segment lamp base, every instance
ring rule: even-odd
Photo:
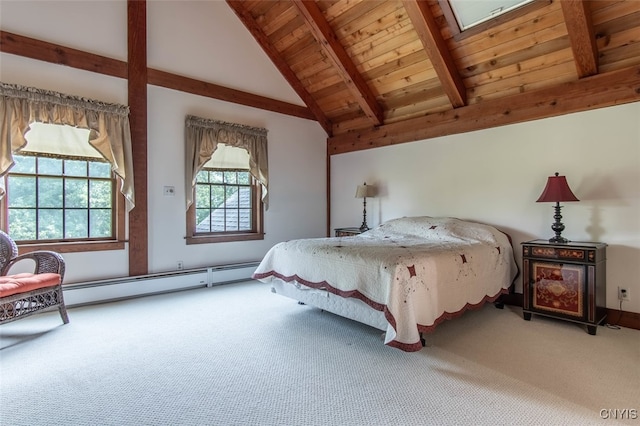
[[[359,229],[362,233],[370,229],[369,228],[366,221],[366,197],[364,197],[363,200],[363,221]]]
[[[565,244],[570,242],[571,241],[563,237],[554,237],[547,240],[551,243]]]
[[[554,208],[555,212],[554,217],[555,221],[551,227],[555,233],[555,237],[550,238],[548,242],[555,243],[564,244],[569,242],[569,240],[561,236],[562,231],[566,228],[561,221],[562,218],[561,213],[561,207],[558,201],[556,204]]]

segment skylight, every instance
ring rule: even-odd
[[[533,0],[449,0],[453,12],[462,31],[489,20],[529,3],[533,2]]]

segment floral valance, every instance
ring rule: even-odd
[[[104,159],[110,163],[113,171],[121,178],[122,182],[120,190],[127,200],[128,210],[134,208],[134,199],[133,168],[128,106],[107,103],[45,90],[0,82],[0,176],[4,176],[14,164],[13,154],[24,148],[28,143],[25,136],[33,122],[67,125],[90,130],[88,143],[100,153]],[[0,197],[4,195],[4,189],[0,187]]]
[[[267,145],[267,133],[266,129],[207,119],[189,115],[185,121],[186,169],[186,204],[187,210],[193,202],[193,190],[195,186],[197,174],[210,159],[217,148],[218,142],[226,145],[245,149],[249,155],[249,173],[263,186],[262,199],[266,210],[268,206],[268,168]]]

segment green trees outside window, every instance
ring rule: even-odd
[[[87,159],[75,157],[30,155],[14,155],[15,164],[7,178],[7,209],[9,234],[18,242],[31,241],[74,241],[115,238],[114,221],[115,181],[109,163],[95,159]]]

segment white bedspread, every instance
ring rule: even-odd
[[[375,309],[384,311],[388,324],[384,343],[408,351],[420,350],[420,333],[429,331],[443,320],[460,314],[466,309],[493,300],[508,289],[517,275],[517,270],[510,241],[506,235],[491,226],[451,218],[413,217],[391,220],[358,236],[333,238],[300,239],[279,243],[270,249],[252,277],[265,283],[276,277],[285,281],[294,281],[313,288],[321,288],[344,297],[356,297]]]

